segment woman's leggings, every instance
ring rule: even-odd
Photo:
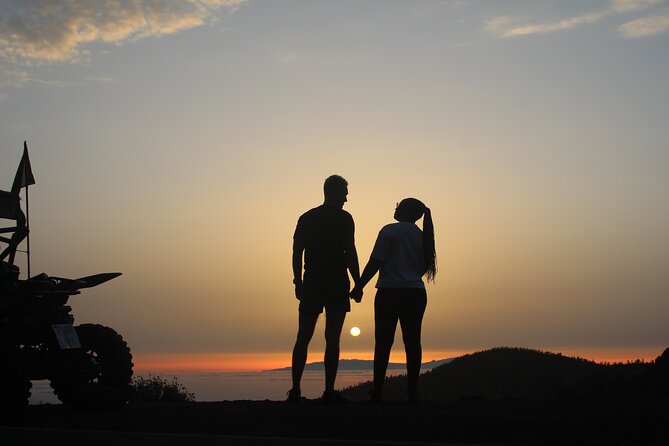
[[[374,306],[375,314],[374,390],[380,395],[382,392],[390,354],[394,339],[397,324],[398,320],[401,327],[406,356],[408,387],[408,393],[416,392],[422,357],[421,334],[422,321],[428,299],[424,288],[379,288],[376,294]]]

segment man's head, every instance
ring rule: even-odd
[[[347,200],[348,188],[348,182],[342,177],[338,175],[332,175],[325,180],[324,185],[325,204],[338,206],[342,207]]]

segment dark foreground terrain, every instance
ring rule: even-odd
[[[413,443],[526,445],[669,445],[669,348],[653,362],[606,365],[546,352],[516,348],[496,348],[455,359],[423,375],[420,382],[423,402],[407,404],[405,376],[387,379],[385,393],[389,402],[374,405],[363,402],[372,384],[365,383],[343,390],[353,403],[325,406],[318,400],[306,400],[297,406],[275,401],[228,401],[208,403],[153,403],[133,401],[120,413],[79,412],[62,405],[31,406],[20,416],[0,418],[1,445],[59,443],[101,446],[172,444],[211,445],[300,444],[304,445],[357,444],[376,441]],[[148,435],[139,433],[160,433],[168,435]]]
[[[33,444],[48,442],[54,435],[52,429],[58,429],[59,441],[70,437],[64,430],[92,431],[139,432],[256,437],[358,440],[469,444],[535,444],[550,445],[669,444],[669,406],[665,398],[653,400],[617,402],[569,401],[546,403],[527,401],[462,401],[451,403],[426,402],[413,404],[399,402],[371,405],[362,402],[327,407],[318,401],[307,401],[297,407],[274,401],[231,401],[208,403],[150,404],[133,403],[120,413],[101,413],[79,412],[60,405],[30,406],[23,416],[14,420],[4,420],[1,424],[13,429],[0,429],[3,444],[21,444],[5,440],[32,440]],[[15,427],[46,429],[44,437],[38,440]],[[137,444],[132,442],[115,440],[115,444]],[[155,443],[141,441],[146,445]]]

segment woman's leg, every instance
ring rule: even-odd
[[[419,376],[422,359],[421,333],[423,316],[426,306],[426,297],[425,290],[421,289],[408,289],[407,296],[403,299],[399,317],[405,349],[406,355],[408,390],[409,395],[415,395],[417,391],[417,384]]]
[[[387,295],[386,297],[380,288],[375,297],[375,340],[374,363],[374,391],[377,397],[381,398],[391,349],[393,344],[398,318],[392,307]]]

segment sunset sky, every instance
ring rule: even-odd
[[[290,262],[292,237],[298,215],[322,202],[322,180],[335,172],[350,181],[347,209],[354,217],[360,261],[364,266],[380,227],[391,222],[395,203],[412,195],[433,208],[439,268],[436,283],[429,285],[422,344],[428,360],[500,346],[530,347],[600,359],[655,359],[669,342],[669,0],[562,1],[552,0],[357,0],[131,0],[69,1],[0,0],[0,189],[9,191],[26,139],[37,184],[30,188],[32,271],[73,278],[106,271],[122,271],[124,276],[70,299],[77,322],[109,324],[125,336],[140,367],[184,361],[207,368],[250,369],[288,365],[297,323]],[[341,357],[369,357],[373,344],[373,281],[346,320]],[[320,361],[323,344],[320,324],[308,360]],[[359,338],[347,334],[352,325],[362,328]],[[402,359],[401,339],[396,337],[396,359]],[[25,272],[25,255],[16,260]]]

